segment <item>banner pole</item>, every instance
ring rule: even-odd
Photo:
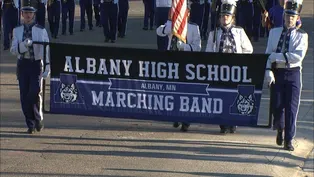
[[[46,85],[46,81],[47,80],[43,79],[43,100],[42,105],[44,114],[45,113],[49,112],[47,110],[46,112],[45,105],[45,95]],[[44,67],[43,69],[45,70],[47,62],[46,64],[46,54],[47,56],[46,52],[46,48],[47,44],[46,43],[42,44],[44,45],[43,62],[44,60],[43,64],[44,62]]]

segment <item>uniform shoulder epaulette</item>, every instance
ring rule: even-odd
[[[41,29],[46,29],[44,27],[38,24],[35,25],[35,26]]]
[[[306,33],[303,29],[298,28],[300,29],[297,29],[297,31],[303,34],[307,34]]]

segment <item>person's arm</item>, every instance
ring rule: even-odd
[[[172,23],[172,22],[168,20],[164,25],[160,25],[156,30],[157,35],[160,36],[164,37],[165,36],[169,35],[171,33]]]
[[[296,43],[294,45],[293,43],[294,49],[285,53],[289,64],[295,64],[301,62],[302,62],[306,54],[308,47],[308,34],[304,32],[304,33],[301,34],[301,39],[300,39],[294,42]],[[272,52],[269,58],[271,61],[272,62],[282,63],[286,63],[286,59],[285,58],[284,53],[280,53]]]
[[[26,45],[24,41],[20,42],[17,37],[18,33],[17,35],[17,28],[14,28],[13,31],[13,35],[12,42],[11,46],[10,51],[13,55],[19,55],[24,53],[28,51],[28,47],[27,49]]]
[[[178,48],[180,48],[184,51],[200,51],[201,49],[201,40],[200,33],[198,25],[193,25],[193,28],[191,28],[192,37],[191,41],[188,41],[188,43],[182,43],[182,41],[180,45],[178,45]]]
[[[261,20],[262,24],[262,27],[266,27],[267,26],[266,22],[267,24],[267,19],[269,14],[268,13],[267,11],[264,11],[264,13],[262,13],[262,22]]]
[[[253,47],[250,40],[249,39],[245,32],[243,28],[241,28],[240,35],[241,39],[241,43],[242,53],[253,53]]]

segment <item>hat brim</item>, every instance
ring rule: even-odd
[[[285,14],[292,15],[298,15],[300,14],[296,11],[292,10],[285,10]]]
[[[34,14],[37,10],[33,7],[27,6],[29,7],[23,7],[22,6],[21,11],[26,12],[34,12]]]

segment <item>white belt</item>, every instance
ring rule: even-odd
[[[296,68],[301,66],[294,65],[296,66],[292,66],[292,65],[288,63],[289,64],[283,63],[275,63],[275,68],[282,68],[280,69],[285,68],[283,69],[288,68]]]

